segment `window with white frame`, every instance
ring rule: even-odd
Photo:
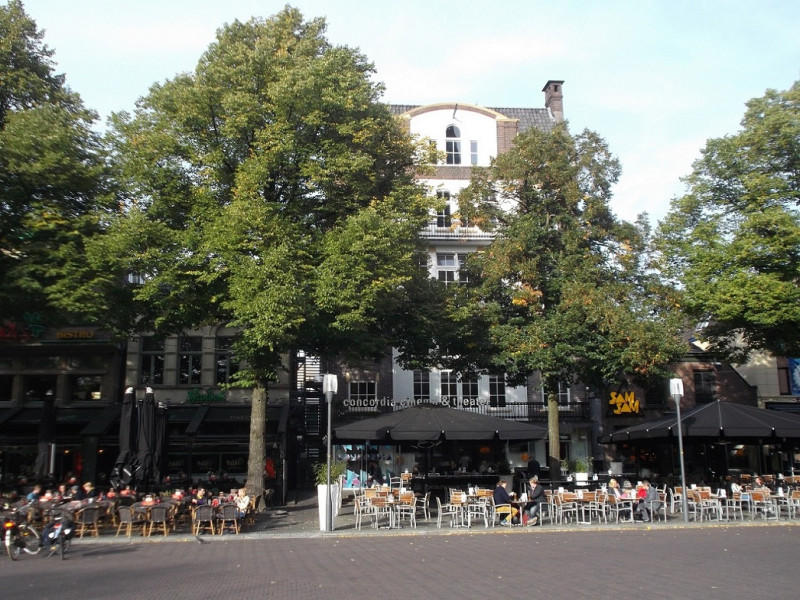
[[[181,336],[178,341],[179,356],[178,367],[178,385],[199,385],[201,381],[202,347],[202,337],[198,336]]]
[[[504,376],[500,375],[489,375],[489,390],[490,406],[495,407],[506,407],[506,385]]]
[[[446,161],[448,165],[461,165],[461,147],[460,132],[459,128],[453,125],[449,125],[446,130]]]
[[[455,372],[449,370],[440,372],[440,378],[441,382],[440,385],[441,397],[443,402],[455,402],[458,398],[458,378]]]
[[[421,400],[430,400],[430,372],[423,370],[413,370],[413,394],[414,400],[420,401]]]
[[[461,376],[461,396],[462,400],[477,400],[479,397],[478,379],[476,377],[466,376]]]
[[[478,165],[478,140],[470,140],[470,163],[474,166]]]
[[[436,227],[451,227],[452,221],[451,217],[450,198],[450,193],[447,191],[439,191],[437,194],[437,199],[444,205],[438,211],[436,217]]]
[[[460,276],[459,271],[466,259],[466,254],[461,254],[450,252],[440,252],[436,254],[437,279],[447,284],[461,281],[462,282],[466,281],[465,277]]]
[[[164,340],[158,339],[152,336],[145,336],[141,338],[140,357],[140,383],[146,385],[160,385],[164,383],[163,379],[164,373]]]
[[[218,337],[216,340],[215,361],[216,373],[215,379],[217,384],[232,383],[232,377],[239,371],[239,363],[232,351],[234,341],[232,337]]]
[[[559,382],[558,385],[557,399],[559,405],[565,405],[570,403],[571,401],[570,387],[563,382]],[[540,393],[542,401],[546,403],[548,402],[547,395],[549,392],[545,392],[544,388],[540,388]]]

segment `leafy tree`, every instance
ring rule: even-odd
[[[58,310],[64,271],[80,267],[73,263],[84,255],[84,241],[101,227],[102,220],[112,205],[113,196],[107,191],[104,155],[99,138],[91,129],[97,115],[84,107],[80,98],[65,86],[64,76],[54,74],[53,53],[43,42],[43,35],[25,13],[21,2],[13,0],[0,8],[0,274],[0,302],[4,317],[18,317],[27,312],[42,312],[50,323],[81,318],[78,312]]]
[[[487,331],[491,347],[463,347],[462,361],[471,361],[474,368],[505,374],[510,384],[530,383],[535,373],[548,396],[549,440],[559,440],[557,392],[559,383],[569,384],[578,381],[601,388],[621,378],[640,383],[664,374],[663,367],[684,350],[680,340],[681,321],[672,296],[648,270],[648,230],[644,217],[636,225],[617,221],[608,207],[611,191],[620,169],[603,140],[589,130],[572,137],[561,124],[548,133],[533,128],[516,139],[514,149],[496,158],[491,167],[477,177],[460,197],[461,211],[472,221],[479,220],[487,227],[496,222],[498,237],[488,249],[471,257],[466,269],[469,280],[469,311],[461,302],[456,314],[463,326]],[[551,473],[559,473],[560,452],[558,443],[551,443],[549,461]]]
[[[664,271],[683,289],[686,312],[699,321],[707,323],[700,332],[712,349],[736,362],[744,362],[751,350],[764,350],[780,356],[800,356],[800,82],[796,82],[788,91],[768,90],[764,96],[749,101],[738,134],[709,140],[686,180],[689,193],[672,201],[671,210],[660,225],[659,239]]]
[[[414,144],[379,98],[383,89],[369,79],[374,69],[358,51],[330,45],[324,37],[324,19],[305,21],[298,11],[289,6],[273,17],[224,25],[193,71],[152,86],[133,114],[114,114],[111,138],[119,180],[128,197],[124,211],[89,249],[95,286],[102,287],[128,273],[136,273],[140,282],[131,293],[140,319],[135,328],[164,335],[206,322],[225,322],[242,330],[234,351],[250,368],[240,371],[237,385],[254,387],[247,486],[259,494],[262,486],[267,386],[280,368],[282,355],[296,347],[339,359],[372,356],[386,349],[396,332],[390,323],[393,311],[406,302],[407,290],[426,274],[418,267],[418,232],[428,215],[428,201],[412,180]]]

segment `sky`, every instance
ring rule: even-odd
[[[800,76],[800,2],[792,0],[616,0],[493,0],[293,0],[306,19],[325,17],[329,42],[359,49],[376,67],[376,80],[385,84],[384,102],[403,104],[458,102],[498,107],[544,107],[543,87],[548,80],[564,80],[564,114],[573,132],[589,129],[603,137],[622,164],[622,175],[614,190],[612,209],[621,219],[632,220],[645,211],[654,225],[668,212],[670,200],[685,191],[680,179],[689,174],[707,140],[737,133],[749,99],[762,96],[767,89],[787,90]],[[22,0],[26,11],[45,35],[44,42],[55,52],[56,72],[66,74],[67,84],[104,120],[113,112],[131,110],[152,84],[193,70],[202,54],[215,39],[216,31],[227,23],[274,15],[287,4],[282,0]]]

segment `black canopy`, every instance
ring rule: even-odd
[[[136,401],[133,387],[128,387],[124,394],[120,416],[119,443],[119,454],[116,460],[111,479],[112,484],[118,488],[130,484],[135,466],[135,450],[136,422],[134,415]]]
[[[135,473],[135,478],[138,484],[145,484],[149,482],[153,474],[153,456],[155,445],[155,399],[153,389],[148,387],[145,394],[144,399],[139,401],[138,430],[137,455],[138,467]]]
[[[800,439],[800,416],[729,402],[718,401],[699,405],[681,414],[682,432],[684,437],[692,438],[737,440],[742,442],[760,440],[767,442],[772,438]],[[608,436],[607,442],[615,442],[634,440],[665,438],[677,436],[677,414],[656,420],[640,424],[614,432]]]
[[[484,415],[468,411],[430,404],[420,404],[405,409],[384,414],[335,428],[334,436],[337,440],[408,441],[463,440],[517,440],[540,439],[547,437],[547,429],[536,425]]]

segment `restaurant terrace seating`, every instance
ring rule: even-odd
[[[100,510],[98,506],[90,505],[75,512],[75,521],[77,528],[76,532],[81,539],[87,531],[94,537],[99,537],[99,528]]]
[[[147,524],[148,526],[146,535],[149,537],[155,528],[162,531],[164,536],[168,536],[170,525],[169,523],[170,519],[170,507],[160,504],[150,508],[147,515]]]
[[[213,535],[216,533],[215,520],[215,508],[206,504],[195,507],[192,520],[193,524],[193,531],[195,535],[208,531]]]
[[[139,528],[144,536],[145,534],[146,522],[143,515],[135,512],[131,506],[118,506],[117,510],[118,518],[118,523],[116,535],[117,537],[124,526],[127,537],[131,537],[134,528]]]

